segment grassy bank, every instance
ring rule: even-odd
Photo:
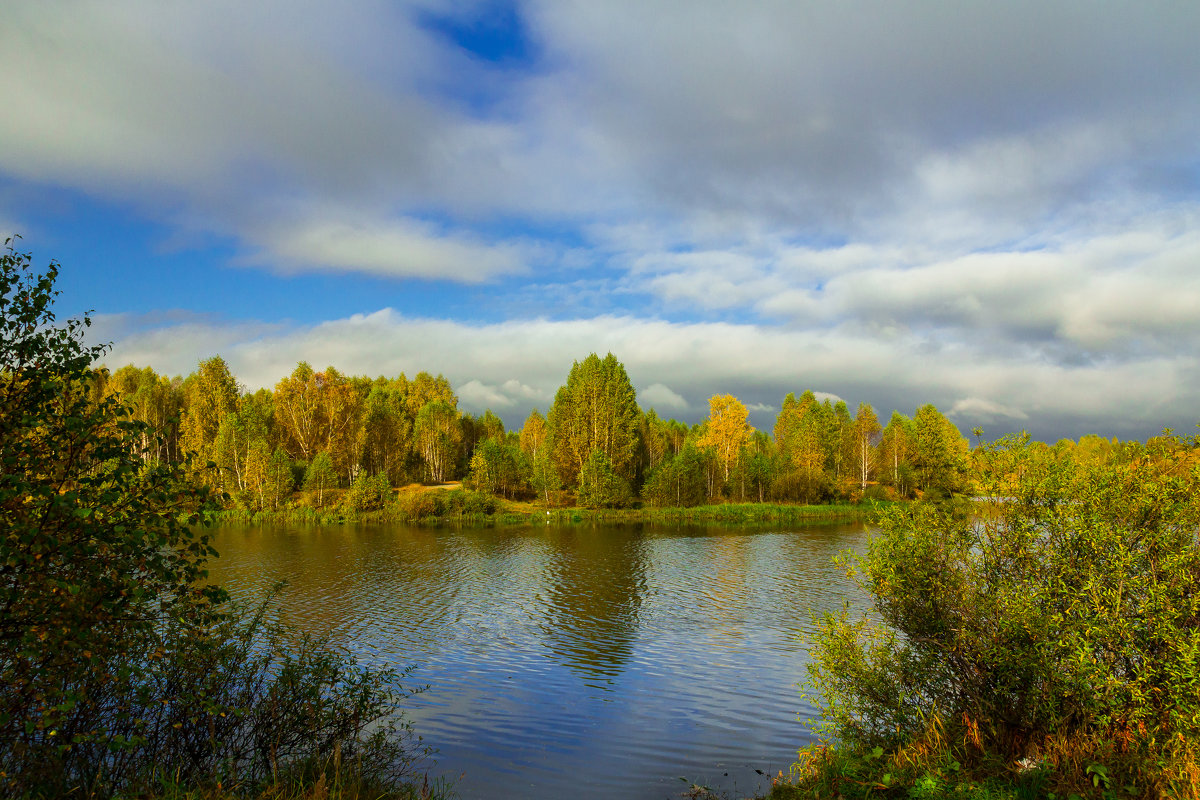
[[[788,777],[780,776],[764,800],[803,800],[890,798],[934,798],[950,800],[1094,800],[1193,798],[1200,796],[1200,769],[1196,744],[1180,737],[1166,741],[1137,741],[1137,733],[1118,728],[1090,733],[1058,733],[1028,746],[1026,755],[1018,759],[1007,758],[968,739],[955,740],[947,735],[946,726],[933,722],[923,736],[893,748],[846,745],[816,745],[805,749]]]
[[[379,509],[357,510],[341,504],[330,503],[320,508],[305,503],[305,498],[296,498],[295,503],[279,510],[257,511],[230,508],[213,515],[213,522],[317,524],[334,525],[353,523],[403,523],[412,525],[480,527],[549,524],[565,525],[595,523],[615,524],[646,523],[669,525],[717,524],[722,525],[805,524],[871,520],[886,503],[807,505],[764,503],[717,504],[685,508],[657,508],[593,509],[577,507],[549,507],[535,503],[507,500],[459,488],[445,489],[431,487],[411,488],[396,493]]]
[[[162,782],[152,793],[141,795],[142,800],[438,800],[455,796],[452,789],[441,780],[433,781],[426,779],[400,786],[362,778],[344,767],[331,763],[304,776],[274,781],[252,789],[231,789],[218,784],[204,787],[168,781]]]

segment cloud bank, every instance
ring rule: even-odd
[[[222,355],[241,382],[251,389],[273,386],[304,359],[319,368],[331,364],[344,373],[391,376],[426,371],[446,374],[465,408],[479,414],[489,407],[511,427],[518,427],[533,407],[545,412],[572,365],[592,352],[613,352],[625,366],[643,407],[693,423],[706,417],[710,395],[732,393],[749,406],[753,425],[770,430],[784,394],[809,390],[846,401],[853,411],[859,402],[870,402],[882,417],[895,409],[910,416],[920,404],[933,402],[965,432],[978,425],[992,435],[1024,429],[1048,438],[1089,433],[1146,437],[1166,424],[1190,428],[1200,377],[1191,358],[1165,355],[1128,364],[1054,364],[1018,355],[981,364],[970,350],[905,334],[885,341],[840,330],[799,332],[754,325],[719,323],[673,323],[624,317],[601,317],[568,321],[527,320],[480,325],[404,317],[387,309],[372,314],[283,329],[188,320],[165,329],[156,323],[149,332],[130,332],[138,320],[102,317],[95,322],[96,335],[117,340],[105,363],[114,367],[127,363],[150,364],[164,374],[185,374],[196,369],[196,353]]]
[[[94,230],[55,213],[61,192],[189,242],[228,241],[230,251],[211,254],[212,275],[238,293],[238,268],[279,277],[260,317],[219,324],[221,308],[177,303],[194,321],[126,332],[132,316],[118,295],[99,306],[120,356],[180,373],[219,348],[249,384],[271,384],[301,358],[357,372],[451,371],[465,403],[511,413],[547,401],[573,359],[610,349],[627,363],[647,403],[682,415],[702,413],[708,394],[730,391],[766,409],[788,391],[810,388],[906,410],[931,400],[965,424],[1030,427],[1050,437],[1096,430],[1143,436],[1165,423],[1190,429],[1197,406],[1200,264],[1200,5],[1161,2],[1116,5],[766,2],[761,3],[538,0],[511,3],[353,2],[166,4],[138,0],[11,3],[0,32],[0,180],[2,227],[84,237]],[[400,316],[383,299],[355,316],[289,318],[288,298],[313,274],[389,282],[416,298],[420,316]],[[472,45],[498,8],[517,22],[491,50]],[[472,299],[467,312],[446,303],[447,284]],[[120,287],[122,266],[100,264]]]

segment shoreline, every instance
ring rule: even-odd
[[[688,525],[704,524],[752,527],[776,523],[811,524],[868,521],[891,502],[883,501],[855,504],[800,505],[776,503],[731,503],[690,507],[599,509],[572,507],[549,508],[489,497],[481,502],[476,495],[456,508],[445,508],[439,513],[411,514],[397,502],[379,510],[357,511],[343,507],[323,508],[300,506],[272,511],[252,511],[241,509],[226,509],[211,515],[206,521],[211,524],[257,524],[300,523],[322,525],[372,524],[405,524],[422,527],[493,527],[588,524],[592,523]]]

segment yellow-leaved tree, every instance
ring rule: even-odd
[[[742,449],[746,445],[753,430],[747,423],[748,415],[746,407],[732,395],[713,395],[709,400],[710,414],[703,433],[697,443],[701,447],[713,448],[724,470],[724,478],[727,483],[732,468],[736,465]]]

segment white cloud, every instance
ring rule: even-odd
[[[287,2],[174,4],[123,2],[14,3],[0,32],[0,103],[19,112],[0,120],[0,171],[77,188],[252,242],[257,226],[242,227],[297,199],[334,205],[328,226],[339,225],[346,211],[367,209],[384,224],[433,210],[463,223],[497,217],[565,221],[589,228],[666,225],[686,232],[686,245],[703,249],[708,235],[762,229],[793,237],[850,238],[849,248],[869,239],[970,238],[988,247],[1020,226],[1092,201],[1098,189],[1157,193],[1174,180],[1146,162],[1194,161],[1199,59],[1188,32],[1200,22],[1196,8],[1112,9],[1085,20],[1066,8],[1033,4],[960,7],[770,3],[758,5],[531,2],[518,9],[542,60],[529,70],[490,70],[420,25],[416,6],[398,9],[369,2],[308,2],[300,14]],[[470,17],[459,5],[422,2],[419,11]],[[369,271],[379,269],[376,258],[361,256]]]
[[[1193,400],[1200,392],[1200,375],[1191,356],[1154,355],[1099,363],[1058,364],[1029,356],[1028,349],[994,355],[955,344],[946,346],[908,333],[885,340],[850,331],[792,331],[723,323],[678,324],[627,317],[602,317],[566,321],[530,320],[477,325],[403,317],[390,309],[309,326],[278,327],[252,323],[188,323],[137,330],[117,338],[109,366],[133,362],[168,373],[192,371],[199,359],[219,352],[247,387],[272,386],[301,360],[355,374],[443,373],[459,391],[465,409],[478,413],[491,406],[510,427],[519,426],[533,406],[545,410],[573,363],[589,354],[612,352],[623,362],[634,385],[643,387],[638,400],[697,423],[705,413],[705,400],[716,391],[731,393],[748,405],[755,426],[770,430],[773,410],[786,393],[813,389],[820,397],[845,398],[850,406],[869,401],[884,416],[894,407],[908,414],[927,401],[947,410],[964,431],[977,424],[1029,424],[1034,432],[1057,438],[1067,425],[1072,436],[1095,430],[1122,435],[1148,435],[1167,425],[1189,430],[1197,415]]]
[[[482,407],[496,409],[504,409],[513,405],[512,399],[498,391],[495,387],[486,385],[477,380],[471,380],[455,389],[460,401],[471,407]]]
[[[499,385],[486,384],[478,380],[473,379],[457,387],[456,392],[461,402],[469,409],[491,409],[495,411],[512,409],[525,410],[541,405],[543,409],[548,407],[554,396],[547,391],[536,389],[525,384],[516,379],[511,379]]]
[[[981,422],[988,422],[998,419],[1005,419],[1023,421],[1028,420],[1028,414],[1016,408],[1012,408],[985,398],[969,397],[956,401],[949,411],[949,416],[975,419]]]
[[[254,259],[279,264],[289,270],[349,270],[391,277],[410,277],[453,280],[465,283],[479,282],[498,275],[526,272],[529,255],[510,243],[494,246],[466,237],[441,234],[431,225],[405,219],[340,221],[329,215],[317,215],[313,219],[291,225],[276,225],[256,237],[268,254]]]
[[[644,410],[654,409],[670,413],[681,413],[689,410],[689,403],[680,395],[661,383],[653,383],[638,393],[639,403]]]
[[[922,250],[907,254],[890,247],[874,248],[863,246],[795,250],[779,244],[776,256],[761,256],[752,269],[743,253],[705,253],[703,258],[647,257],[664,270],[642,285],[669,301],[687,300],[694,307],[714,309],[740,308],[805,329],[828,330],[843,323],[880,332],[900,330],[936,331],[943,340],[974,341],[976,346],[1013,348],[1037,341],[1048,359],[1118,356],[1137,349],[1168,354],[1181,351],[1186,343],[1200,343],[1200,270],[1200,236],[1193,227],[1200,211],[1151,216],[1121,228],[1085,237],[1055,240],[1039,248],[960,253]]]
[[[194,371],[201,360],[229,352],[255,352],[260,342],[287,334],[284,326],[250,321],[228,323],[208,315],[199,315],[183,312],[167,312],[143,315],[123,314],[96,314],[91,316],[92,324],[87,331],[87,341],[98,344],[113,342],[113,348],[101,361],[114,370],[128,364],[153,367],[158,373],[169,376],[186,375]],[[294,361],[267,382],[252,372],[248,384],[253,389],[273,385],[293,369]],[[244,383],[248,376],[238,375]]]

